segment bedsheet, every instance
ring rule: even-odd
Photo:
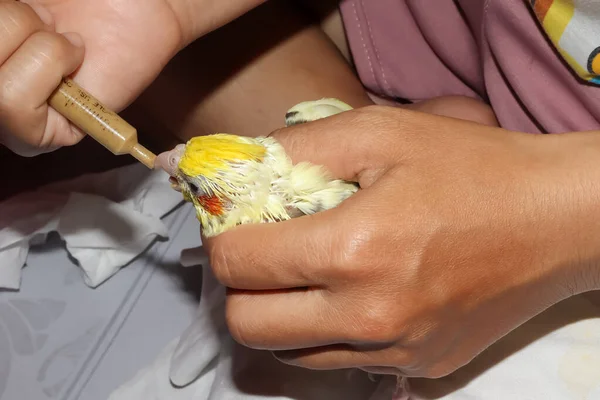
[[[190,322],[197,307],[202,271],[194,268],[180,268],[179,259],[181,249],[198,246],[198,226],[190,207],[182,206],[164,218],[171,237],[176,239],[157,243],[139,256],[135,261],[95,290],[87,286],[82,278],[82,270],[69,258],[59,237],[53,234],[45,245],[32,248],[26,266],[23,270],[23,282],[20,291],[0,291],[0,400],[106,400],[112,391],[153,360],[163,347],[180,334]]]
[[[0,400],[103,400],[110,399],[142,400],[267,399],[322,400],[316,386],[336,391],[346,400],[345,391],[354,388],[367,388],[362,392],[352,390],[357,399],[388,400],[391,394],[385,381],[369,384],[361,374],[350,376],[339,373],[318,374],[288,369],[279,365],[267,354],[250,351],[234,344],[224,331],[221,338],[220,355],[203,376],[182,390],[170,388],[169,376],[172,372],[172,357],[184,332],[198,320],[201,289],[208,271],[189,259],[185,260],[186,268],[181,265],[181,251],[199,246],[198,224],[191,206],[186,203],[162,219],[168,228],[169,240],[155,243],[134,261],[94,290],[82,280],[82,271],[68,255],[60,238],[53,234],[43,246],[31,249],[19,291],[0,291]],[[572,298],[544,312],[498,342],[466,367],[441,380],[410,380],[411,399],[441,400],[502,399],[591,400],[600,398],[600,293],[591,293]],[[239,365],[246,385],[232,390],[231,372],[240,375]],[[262,379],[271,380],[266,392],[260,393]],[[166,398],[153,390],[153,384],[165,388]],[[199,347],[192,346],[189,351],[197,351]]]

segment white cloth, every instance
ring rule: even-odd
[[[500,399],[547,400],[600,400],[600,293],[590,293],[570,298],[552,307],[523,325],[493,345],[471,363],[448,377],[435,381],[410,381],[412,400],[469,400],[473,399],[492,400]]]
[[[371,380],[366,373],[359,371],[313,371],[283,365],[268,352],[250,350],[236,344],[227,332],[224,317],[224,289],[215,279],[210,269],[205,267],[203,271],[202,295],[196,318],[182,336],[169,344],[151,364],[114,392],[108,400],[253,400],[264,399],[281,400],[285,399],[306,400],[391,400],[395,379]],[[192,254],[186,253],[186,261],[191,264]]]
[[[30,246],[44,242],[50,232],[57,232],[64,241],[69,254],[77,261],[83,270],[85,283],[92,287],[98,286],[135,258],[157,239],[168,237],[168,231],[161,218],[183,201],[180,194],[171,189],[166,173],[162,171],[152,171],[141,165],[136,164],[102,173],[86,175],[72,180],[49,185],[32,192],[17,196],[0,204],[0,288],[19,289],[21,282],[21,269],[25,265]]]
[[[138,255],[156,239],[167,236],[167,229],[159,219],[181,203],[181,195],[171,189],[165,174],[159,171],[149,171],[139,164],[48,186],[0,204],[0,288],[19,288],[20,274],[30,246],[44,241],[48,233],[57,232],[65,241],[67,249],[84,270],[86,283],[93,287],[103,282]],[[311,371],[282,365],[267,352],[254,351],[236,345],[227,332],[224,319],[224,291],[206,265],[206,259],[198,248],[182,252],[181,264],[191,267],[203,264],[203,285],[200,305],[193,321],[183,334],[171,342],[154,361],[111,395],[110,400],[253,400],[257,399],[332,400],[391,400],[396,379],[387,378],[374,382],[360,371]],[[548,310],[505,337],[464,368],[448,377],[434,381],[411,380],[409,386],[410,400],[533,399],[558,400],[600,400],[600,293],[572,297]]]
[[[501,399],[600,400],[600,292],[573,297],[549,309],[502,339],[468,365],[450,376],[437,380],[409,380],[405,387],[406,392],[393,394],[397,382],[390,377],[372,383],[363,372],[338,371],[334,372],[305,371],[280,364],[267,352],[249,350],[235,344],[226,330],[224,319],[224,291],[205,264],[203,272],[203,285],[200,306],[194,320],[182,336],[171,343],[154,362],[114,392],[109,400],[253,400],[257,399],[332,400],[435,400],[492,400]],[[182,252],[182,264],[189,266],[205,263],[206,259],[198,248]]]

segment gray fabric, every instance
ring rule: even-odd
[[[156,244],[134,262],[97,289],[90,289],[81,278],[81,271],[68,257],[60,240],[53,236],[45,246],[33,249],[23,273],[22,289],[18,292],[0,291],[0,400],[41,400],[50,399],[73,400],[105,400],[114,389],[132,377],[140,369],[153,360],[166,344],[181,333],[189,324],[197,307],[199,290],[201,283],[201,269],[181,268],[178,261],[182,249],[196,246],[199,240],[198,225],[190,207],[183,207],[166,218],[172,240]]]

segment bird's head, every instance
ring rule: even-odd
[[[185,200],[193,203],[201,219],[223,216],[247,190],[250,178],[249,164],[258,162],[262,162],[267,153],[266,148],[252,139],[234,135],[222,134],[194,137],[185,144],[180,144],[172,150],[159,155],[157,160],[160,167],[170,174],[170,181],[174,189],[180,191],[183,195]]]

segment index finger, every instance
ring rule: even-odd
[[[275,223],[241,225],[232,230],[212,238],[203,240],[210,258],[210,264],[217,279],[227,287],[244,290],[272,290],[321,286],[325,284],[324,277],[321,272],[337,262],[336,258],[342,235],[333,233],[341,228],[339,207],[315,214]]]
[[[390,130],[394,131],[396,126],[389,126],[396,123],[395,118],[390,118],[390,107],[376,106],[368,106],[337,114],[323,119],[283,128],[274,132],[270,135],[279,141],[294,164],[304,161],[325,167],[335,178],[350,181],[358,181],[363,171],[383,169],[394,161],[396,144],[393,135],[389,134]]]

